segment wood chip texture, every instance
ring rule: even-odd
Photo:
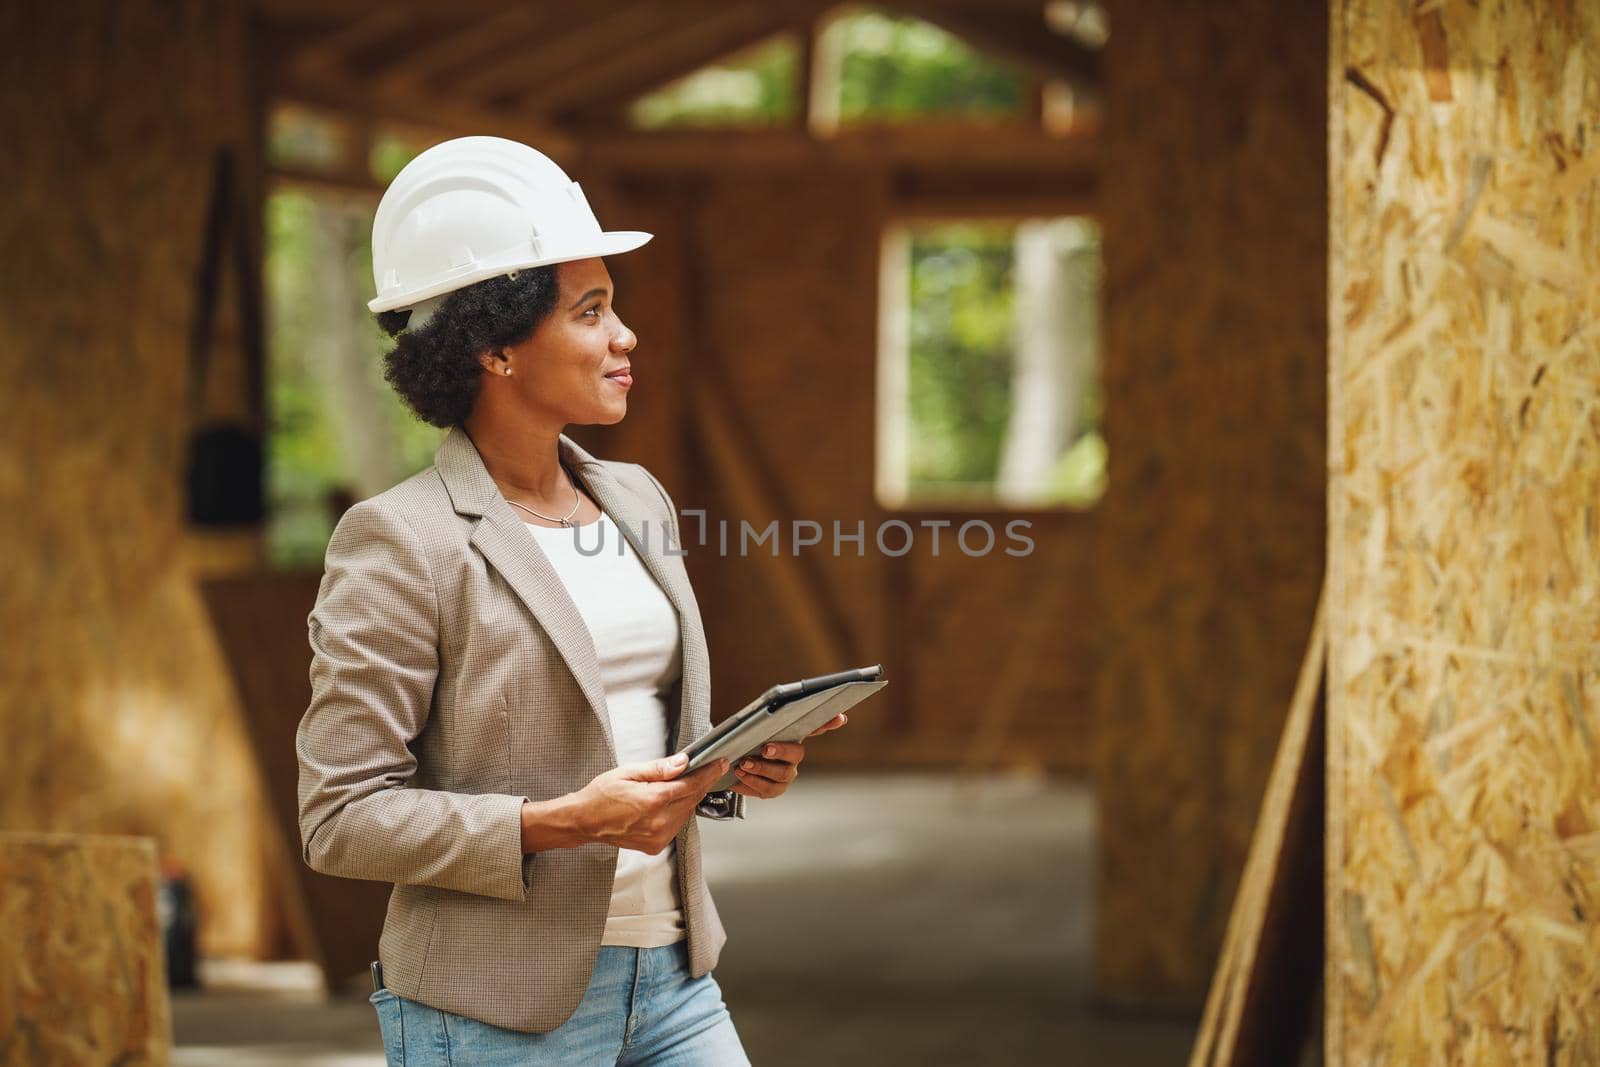
[[[1589,3],[1405,3],[1341,0],[1331,6],[1330,571],[1330,707],[1327,1061],[1332,1064],[1600,1064],[1600,752],[1600,406],[1600,5]]]
[[[142,837],[0,832],[0,1018],[0,1063],[20,1065],[120,1065],[126,1067],[167,1064],[170,1056],[171,1026],[158,902],[155,841]]]

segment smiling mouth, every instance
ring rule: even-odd
[[[625,367],[604,375],[605,378],[623,385],[632,385],[632,380],[631,367]]]

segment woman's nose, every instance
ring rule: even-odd
[[[618,333],[613,336],[612,347],[617,350],[625,352],[633,350],[637,343],[637,337],[626,325],[622,325]]]

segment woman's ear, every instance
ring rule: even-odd
[[[486,350],[478,355],[478,359],[482,367],[491,375],[498,376],[509,375],[512,371],[510,359],[510,349],[502,348],[498,351]]]

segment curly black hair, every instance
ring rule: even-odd
[[[397,342],[385,356],[385,379],[422,421],[444,429],[463,424],[473,409],[485,371],[478,358],[483,352],[524,342],[556,307],[559,293],[557,265],[546,265],[492,278],[452,292],[419,329],[406,329],[411,310],[376,312],[377,324]]]

